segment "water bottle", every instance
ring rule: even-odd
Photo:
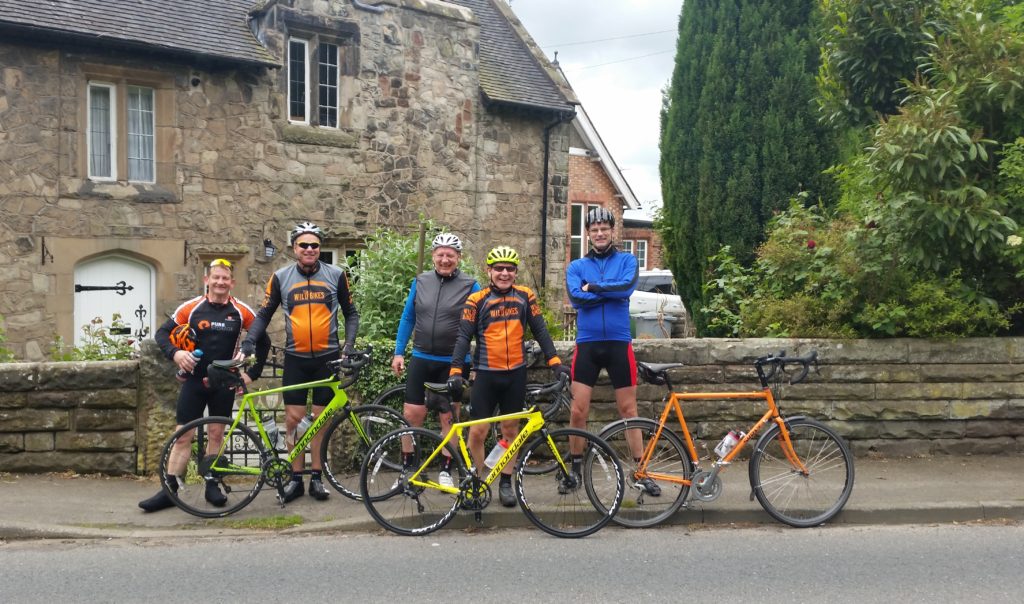
[[[489,453],[485,460],[485,466],[492,468],[497,464],[508,449],[508,442],[503,439],[499,439],[492,450]]]
[[[730,430],[729,432],[715,448],[714,451],[720,458],[725,458],[745,434],[742,432],[737,432],[734,430]]]
[[[179,382],[184,382],[187,380],[188,376],[192,374],[192,372],[187,372],[183,370],[179,369],[176,373],[176,377]],[[198,364],[203,354],[202,350],[197,349],[193,351],[192,350],[191,354],[194,361]]]
[[[314,419],[312,414],[307,413],[300,421],[294,431],[293,442],[298,442],[309,428],[312,424]]]
[[[266,433],[271,445],[275,449],[279,449],[280,445],[279,441],[280,437],[280,431],[278,427],[273,413],[270,413],[262,422],[263,428]]]

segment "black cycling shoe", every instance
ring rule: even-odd
[[[659,485],[654,480],[649,477],[645,477],[637,481],[636,484],[649,495],[652,497],[659,497],[662,491]]]
[[[287,503],[292,501],[305,494],[304,482],[300,481],[293,481],[288,482],[283,488],[283,502]]]
[[[324,486],[320,478],[318,477],[313,477],[310,482],[309,493],[313,498],[319,501],[324,501],[328,499],[330,494]]]
[[[499,486],[499,498],[502,505],[510,508],[516,506],[516,500],[511,483],[501,483]]]
[[[212,505],[216,507],[224,507],[228,500],[227,496],[222,492],[216,480],[208,479],[207,478],[205,488],[205,499]]]
[[[170,498],[162,488],[158,493],[153,496],[138,503],[138,506],[146,512],[153,512],[176,506]]]

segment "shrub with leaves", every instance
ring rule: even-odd
[[[50,355],[52,360],[59,361],[125,360],[138,357],[133,339],[110,335],[113,329],[122,330],[128,326],[122,319],[119,313],[113,313],[109,328],[104,322],[103,317],[96,317],[88,324],[82,327],[83,338],[80,344],[73,346],[69,346],[64,342],[62,337],[57,336],[51,346]]]
[[[15,359],[13,353],[4,345],[6,341],[6,333],[3,324],[3,318],[0,314],[0,362],[11,362]]]

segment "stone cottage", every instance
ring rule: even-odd
[[[503,0],[384,0],[178,0],[169,3],[120,0],[8,0],[0,4],[0,312],[10,347],[21,360],[43,359],[56,334],[72,342],[91,319],[119,313],[135,336],[153,329],[178,302],[200,292],[202,267],[217,256],[236,262],[237,296],[255,305],[269,273],[288,261],[287,231],[298,220],[312,220],[329,230],[325,255],[338,263],[379,226],[415,230],[422,215],[452,226],[479,259],[493,243],[513,243],[528,260],[523,277],[556,302],[561,300],[566,253],[569,140],[576,99],[564,79],[543,57]]]

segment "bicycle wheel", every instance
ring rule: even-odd
[[[533,394],[545,387],[547,384],[533,383],[527,383],[527,407],[534,403],[540,409],[547,425],[564,425],[568,423],[571,397],[567,388],[548,397],[544,400]],[[554,471],[558,465],[556,459],[538,459],[523,467],[524,472],[529,475],[545,474]],[[534,440],[542,437],[542,433],[538,432],[530,437],[529,441],[524,445],[524,449],[529,448]]]
[[[320,454],[323,466],[323,473],[329,483],[342,495],[355,500],[359,500],[359,475],[363,460],[370,445],[388,432],[407,425],[401,413],[387,407],[375,405],[366,405],[344,410],[336,416],[326,430],[321,446]],[[393,468],[400,468],[401,458],[399,456],[392,459],[384,459]],[[357,429],[357,423],[365,434],[365,439]]]
[[[370,404],[376,406],[384,406],[396,411],[401,415],[405,402],[405,387],[404,383],[389,388],[377,396]]]
[[[422,428],[406,427],[388,433],[370,447],[363,464],[360,476],[360,494],[369,513],[380,525],[400,535],[424,535],[441,528],[453,518],[458,509],[461,498],[459,492],[444,492],[437,481],[440,476],[443,455],[439,454],[415,477],[416,481],[427,484],[409,484],[410,475],[441,445],[442,437],[437,433]],[[400,455],[402,438],[413,440],[413,463],[409,469],[394,468],[386,461]],[[448,450],[453,452],[450,473],[456,488],[467,475],[465,464],[449,445]]]
[[[624,480],[621,466],[610,447],[598,437],[582,430],[567,428],[544,432],[544,438],[532,440],[522,454],[516,468],[516,496],[525,515],[537,526],[549,534],[560,537],[582,537],[592,534],[608,523],[617,511],[622,501]],[[570,436],[583,439],[583,457],[580,463],[581,476],[572,472],[569,445]],[[530,475],[523,470],[531,464],[542,460],[544,464],[555,460],[559,468],[546,474]]]
[[[805,475],[789,462],[784,452],[780,428],[776,425],[764,434],[756,444],[749,463],[749,476],[754,495],[765,510],[775,519],[791,526],[800,528],[816,526],[828,521],[840,512],[851,494],[854,482],[854,466],[852,454],[844,441],[831,429],[819,422],[806,418],[796,418],[786,422],[794,451],[807,470]]]
[[[690,487],[682,481],[691,479],[693,474],[692,463],[687,454],[685,445],[679,437],[668,428],[664,429],[654,447],[643,474],[637,474],[638,463],[630,448],[626,436],[633,429],[642,437],[641,447],[647,447],[659,427],[657,421],[645,418],[632,418],[612,423],[598,435],[606,441],[618,457],[624,468],[626,489],[621,507],[613,520],[620,525],[633,528],[654,526],[670,517],[681,507],[688,497]]]
[[[187,423],[174,433],[165,445],[160,462],[160,475],[164,490],[177,506],[188,513],[205,518],[224,517],[242,509],[255,498],[264,482],[262,467],[269,456],[256,433],[248,427],[240,424],[231,432],[232,419],[223,417],[205,417]],[[207,453],[207,445],[211,428],[224,434],[223,444],[219,450]],[[182,474],[172,475],[172,471]]]

